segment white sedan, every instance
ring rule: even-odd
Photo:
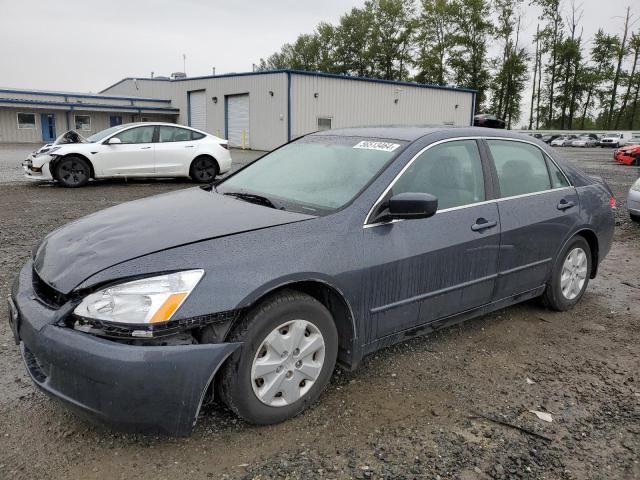
[[[23,165],[26,177],[35,180],[55,180],[65,187],[79,187],[87,184],[90,179],[121,177],[189,177],[194,181],[201,183],[211,183],[217,175],[228,172],[231,168],[231,158],[226,141],[202,131],[174,124],[141,122],[119,125],[99,132],[85,139],[74,131],[69,131],[50,144],[29,155]]]

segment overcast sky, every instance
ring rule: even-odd
[[[253,63],[279,49],[283,43],[294,40],[299,33],[311,32],[320,20],[334,23],[353,6],[362,6],[363,0],[132,0],[62,0],[0,0],[0,85],[5,87],[96,92],[126,76],[147,77],[153,71],[157,75],[166,75],[183,69],[182,53],[186,54],[186,70],[189,76],[208,75],[214,65],[217,73],[250,71]],[[638,0],[576,0],[584,9],[585,36],[589,37],[600,27],[613,32],[621,29],[625,6]],[[527,6],[523,22],[524,34],[521,43],[526,45],[535,28],[538,12]],[[566,8],[571,0],[565,0]]]

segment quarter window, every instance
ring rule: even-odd
[[[36,129],[36,118],[35,114],[31,113],[17,113],[17,123],[19,129]]]
[[[122,132],[111,137],[120,139],[123,144],[153,143],[153,138],[155,127],[153,126],[142,126],[129,129]]]
[[[91,131],[91,119],[89,115],[75,115],[75,129],[79,131]]]
[[[487,140],[496,169],[502,198],[544,191],[551,189],[551,183],[545,159],[540,149],[532,145],[520,142],[496,140]]]
[[[438,206],[439,210],[485,201],[484,179],[481,161],[477,144],[474,140],[462,140],[444,143],[428,149],[417,158],[392,187],[392,195],[407,192],[432,194],[438,198]]]
[[[561,188],[569,186],[569,184],[565,176],[555,164],[555,163],[547,157],[546,158],[547,165],[551,179],[552,188]]]

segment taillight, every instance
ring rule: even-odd
[[[611,209],[616,209],[616,203],[617,205],[616,198],[613,196],[612,195],[609,199],[609,202],[608,202]]]
[[[220,144],[221,147],[228,150],[229,148],[227,143],[224,143]]]

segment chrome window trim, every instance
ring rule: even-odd
[[[368,213],[363,224],[363,228],[369,228],[396,223],[403,221],[405,219],[395,219],[390,221],[373,223],[368,223],[373,212],[387,194],[399,179],[412,164],[419,157],[427,150],[438,145],[454,141],[467,140],[500,140],[517,142],[531,145],[537,148],[542,153],[543,157],[548,157],[550,161],[554,164],[567,180],[568,186],[564,187],[554,188],[542,191],[489,200],[438,210],[436,214],[473,207],[489,203],[521,198],[548,193],[554,191],[574,188],[572,184],[561,167],[557,164],[553,158],[549,155],[536,143],[531,141],[520,139],[496,137],[476,136],[466,136],[464,137],[455,137],[438,141],[428,145],[415,154],[409,161],[393,179],[374,203]]]

